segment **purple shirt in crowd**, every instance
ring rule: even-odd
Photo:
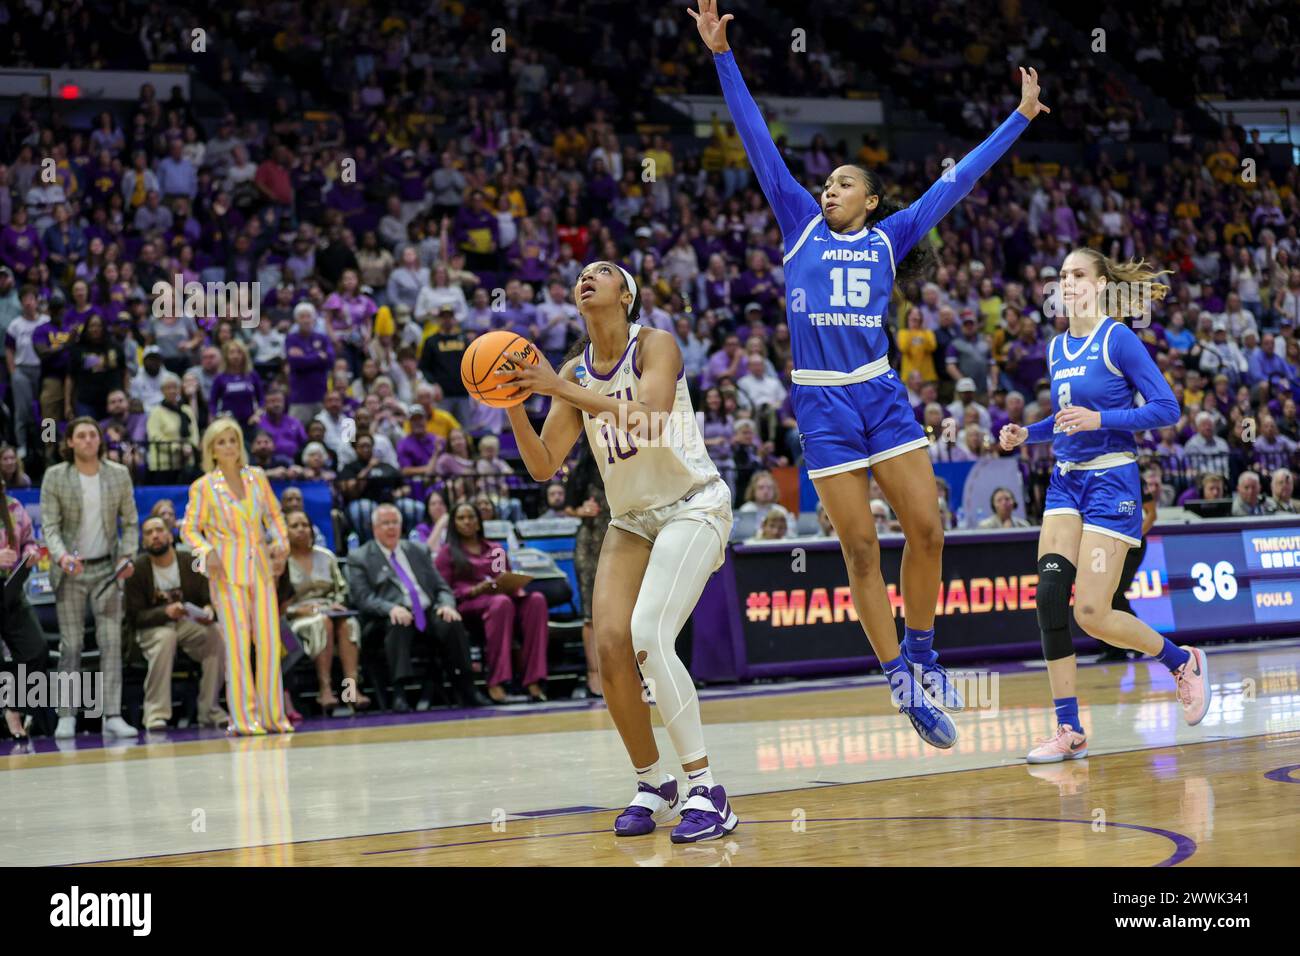
[[[43,323],[33,331],[32,342],[34,348],[46,347],[58,350],[41,356],[42,377],[61,377],[66,375],[72,345],[82,329],[80,324],[64,320],[61,329],[50,322]]]
[[[241,374],[222,372],[213,379],[210,402],[211,410],[214,416],[227,412],[242,425],[247,423],[263,400],[264,390],[260,376],[254,370]]]
[[[285,348],[289,374],[289,404],[314,404],[322,402],[327,391],[328,377],[335,359],[335,351],[332,343],[324,333],[313,332],[304,337],[297,330],[286,336]]]
[[[272,438],[276,453],[294,459],[300,449],[304,447],[307,441],[306,431],[301,421],[286,413],[281,416],[278,422],[272,421],[269,411],[258,419],[256,427],[265,432]]]
[[[397,443],[396,451],[399,465],[402,468],[426,466],[440,454],[445,446],[444,441],[436,435],[427,431],[420,435],[409,434]],[[411,482],[411,494],[418,500],[425,501],[432,486],[417,480]]]

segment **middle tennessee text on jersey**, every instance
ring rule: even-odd
[[[886,373],[889,338],[886,319],[897,265],[917,243],[964,196],[1028,126],[1029,119],[1015,111],[986,140],[970,152],[910,206],[846,236],[829,229],[817,201],[788,170],[742,77],[731,52],[714,55],[724,96],[755,173],[781,227],[786,253],[784,259],[787,311],[795,368],[793,382],[808,385],[848,385],[877,377]]]
[[[1135,432],[1176,424],[1181,413],[1169,385],[1139,338],[1128,326],[1104,317],[1085,338],[1063,333],[1052,339],[1048,349],[1048,366],[1051,385],[1053,415],[1029,427],[1029,442],[1052,440],[1055,457],[1062,462],[1081,463],[1114,453],[1135,454]],[[1101,413],[1100,429],[1068,433],[1054,429],[1055,417],[1062,409],[1075,405]],[[1135,408],[1137,395],[1145,402]]]

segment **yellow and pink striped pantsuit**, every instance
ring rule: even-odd
[[[211,583],[210,590],[225,648],[227,665],[227,703],[234,731],[240,734],[294,731],[293,725],[284,713],[281,662],[280,618],[274,579],[269,576],[255,575],[251,584],[232,584],[227,581]],[[256,653],[256,674],[250,653],[250,644]]]
[[[261,468],[245,466],[241,470],[242,498],[237,498],[219,468],[193,482],[182,524],[182,535],[201,564],[220,563],[225,573],[219,580],[210,580],[211,595],[225,647],[227,667],[226,691],[232,731],[243,735],[293,731],[294,727],[284,712],[281,670],[280,615],[266,536],[287,548],[287,531],[279,505]],[[251,658],[250,644],[256,653],[256,675]]]

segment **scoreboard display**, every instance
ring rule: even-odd
[[[1136,614],[1160,633],[1184,636],[1205,636],[1255,626],[1300,625],[1300,527],[1282,523],[1244,530],[1215,530],[1208,522],[1189,534],[1150,534],[1147,553],[1129,593]]]
[[[1135,613],[1158,632],[1182,644],[1220,638],[1300,633],[1300,515],[1283,518],[1223,519],[1188,525],[1157,525],[1147,539],[1147,552],[1126,592]],[[726,569],[735,587],[716,591],[730,595],[724,615],[715,616],[731,633],[718,636],[741,678],[861,669],[874,662],[857,616],[842,557],[835,541],[795,541],[734,547]],[[945,543],[942,578],[936,605],[936,624],[943,648],[976,650],[1017,644],[1023,653],[1033,654],[1040,641],[1036,608],[1038,535],[1037,530],[949,533]],[[882,538],[882,569],[896,626],[902,629],[903,603],[900,585],[901,537]],[[1072,624],[1072,635],[1080,652],[1089,653],[1096,645]]]

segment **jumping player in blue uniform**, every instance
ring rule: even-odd
[[[940,581],[943,532],[927,438],[912,411],[903,383],[889,365],[887,315],[894,284],[924,278],[936,258],[925,237],[1042,111],[1036,72],[1022,70],[1022,102],[998,128],[907,208],[884,198],[884,185],[875,173],[855,165],[838,166],[824,184],[819,203],[789,172],[739,71],[725,35],[730,13],[719,18],[716,0],[700,0],[698,12],[688,9],[714,58],[726,102],[751,164],[783,234],[787,316],[794,358],[792,401],[800,430],[806,467],[841,542],[854,602],[872,647],[890,681],[894,701],[925,741],[941,749],[953,746],[957,728],[943,710],[959,711],[964,702],[932,651],[934,617]],[[900,653],[891,605],[880,568],[880,551],[869,500],[869,467],[898,517],[906,538],[900,581],[907,627]]]
[[[1141,481],[1133,433],[1176,424],[1181,412],[1172,391],[1137,335],[1127,326],[1103,314],[1103,300],[1121,301],[1108,284],[1125,283],[1130,291],[1144,285],[1154,298],[1162,298],[1169,287],[1150,283],[1161,274],[1139,262],[1116,263],[1090,248],[1072,250],[1059,271],[1060,303],[1069,317],[1069,331],[1053,339],[1048,349],[1053,415],[1028,427],[1006,424],[1000,433],[1000,445],[1008,452],[1024,442],[1052,441],[1057,463],[1049,480],[1039,547],[1037,610],[1056,712],[1057,733],[1029,751],[1029,763],[1048,763],[1087,756],[1087,739],[1079,717],[1075,690],[1077,663],[1068,629],[1071,586],[1075,596],[1074,618],[1084,631],[1101,642],[1154,656],[1172,672],[1186,723],[1196,726],[1205,716],[1211,695],[1205,654],[1197,648],[1177,646],[1130,613],[1111,608],[1128,549],[1141,544],[1142,512]],[[1140,393],[1145,403],[1135,408],[1134,395]]]

